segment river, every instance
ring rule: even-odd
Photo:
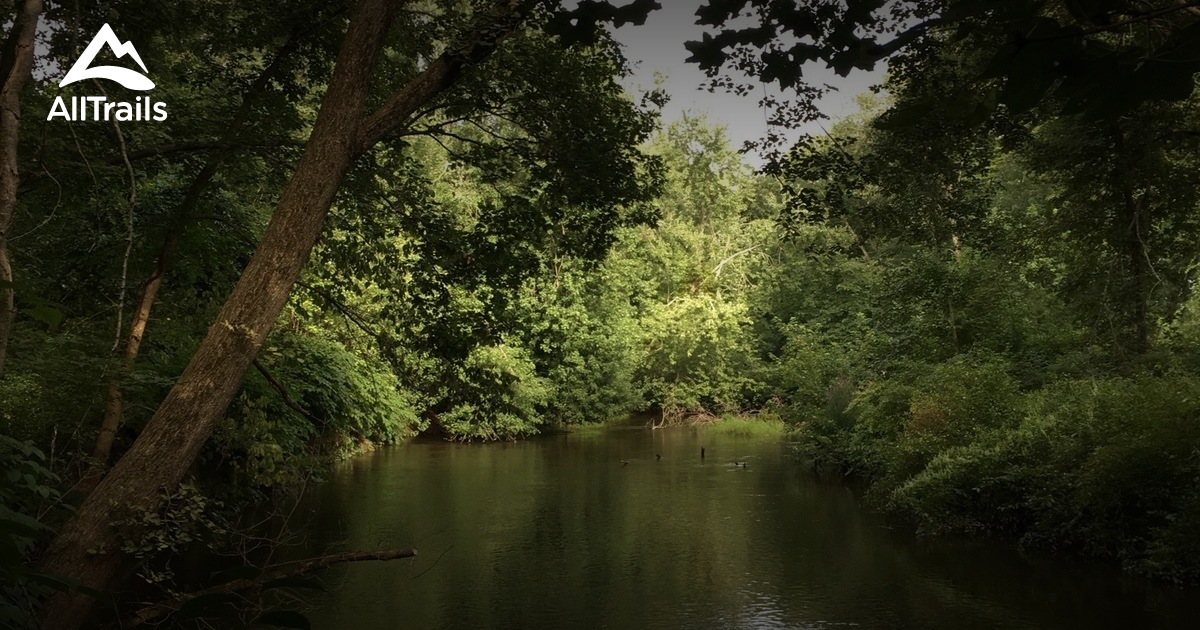
[[[304,532],[312,549],[418,548],[419,556],[411,560],[355,564],[326,571],[330,590],[317,597],[309,617],[317,629],[552,628],[989,628],[1120,629],[1200,627],[1200,591],[1176,589],[1122,576],[1109,567],[1024,553],[999,543],[922,539],[888,528],[844,485],[815,479],[780,440],[714,434],[711,430],[621,427],[501,444],[411,443],[352,459],[304,499],[300,512],[308,518]]]

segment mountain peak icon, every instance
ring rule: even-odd
[[[105,45],[119,58],[129,55],[143,71],[148,71],[132,42],[121,42],[109,24],[105,23],[91,41],[60,83],[60,87],[87,79],[107,79],[116,82],[129,89],[143,91],[152,89],[155,85],[147,76],[130,69],[110,65],[91,66],[96,56]]]

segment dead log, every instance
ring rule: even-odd
[[[414,557],[418,554],[415,549],[407,549],[360,552],[344,552],[275,565],[263,571],[258,577],[251,579],[239,579],[196,591],[179,595],[164,601],[153,604],[141,609],[124,623],[123,627],[138,626],[159,620],[172,614],[189,602],[203,596],[218,594],[229,594],[260,590],[267,584],[281,579],[298,577],[337,564],[371,561],[387,561]]]

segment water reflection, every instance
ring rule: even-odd
[[[632,428],[495,445],[414,443],[353,460],[308,498],[304,507],[313,518],[308,533],[314,550],[333,545],[357,549],[416,546],[422,555],[414,561],[355,565],[329,571],[333,587],[310,617],[318,628],[887,628],[1184,628],[1200,618],[1198,592],[1153,587],[1089,565],[1027,559],[1006,548],[988,544],[920,541],[884,528],[845,487],[814,481],[778,442],[710,435],[686,429],[654,431]]]

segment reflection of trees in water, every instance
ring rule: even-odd
[[[1034,566],[1002,546],[921,541],[882,528],[843,484],[816,481],[792,459],[785,445],[681,429],[654,431],[621,428],[603,432],[563,435],[510,444],[476,445],[419,442],[353,461],[308,499],[317,510],[309,537],[315,545],[340,539],[353,549],[415,545],[422,554],[411,566],[364,565],[338,570],[330,608],[313,614],[315,621],[369,628],[414,627],[826,627],[852,621],[870,627],[956,628],[968,620],[992,627],[1071,627],[1081,619],[1096,627],[1137,618],[1141,601],[1118,593],[1119,581],[1065,573],[1059,565]],[[704,462],[698,457],[701,444],[708,450]],[[751,462],[747,469],[734,467],[736,461]]]

